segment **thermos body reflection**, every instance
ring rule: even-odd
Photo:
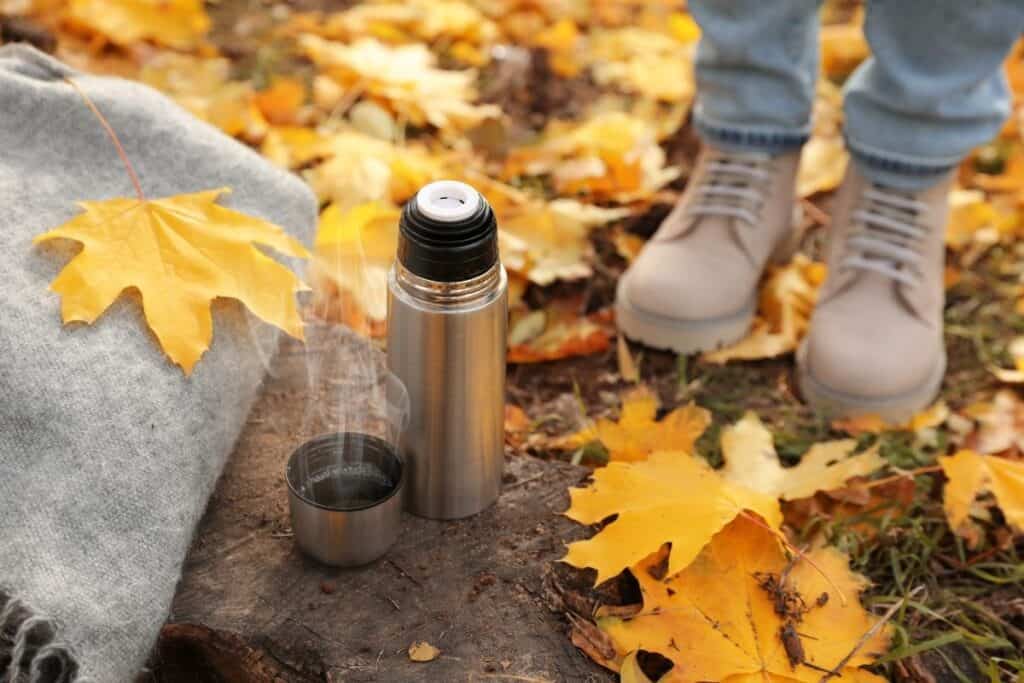
[[[504,434],[503,430],[507,309],[507,280],[504,269],[498,264],[491,274],[492,287],[461,303],[433,303],[417,299],[401,286],[400,265],[394,266],[389,279],[389,310],[388,353],[391,369],[404,380],[410,394],[410,405],[415,406],[401,447],[409,469],[405,507],[416,515],[442,519],[460,518],[477,513],[495,501],[500,491],[504,453]]]
[[[497,257],[496,223],[491,209],[472,187],[446,180],[424,187],[402,212],[398,258],[388,276],[388,366],[405,384],[410,398],[410,420],[400,447],[408,472],[405,494],[406,509],[417,515],[438,519],[456,519],[477,513],[494,503],[500,492],[504,454],[504,409],[507,314],[507,276]]]

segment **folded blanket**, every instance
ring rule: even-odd
[[[315,222],[316,202],[305,185],[146,87],[123,80],[82,75],[25,45],[0,47],[0,681],[132,681],[142,664],[166,615],[192,534],[261,383],[266,360],[276,347],[277,330],[252,318],[237,301],[214,302],[214,341],[190,377],[166,358],[143,319],[137,295],[125,293],[94,325],[61,325],[59,297],[46,288],[78,246],[32,247],[32,238],[80,213],[75,201],[134,196],[132,185],[110,139],[65,76],[72,76],[116,130],[149,198],[229,186],[233,191],[219,200],[231,208],[273,221],[308,243]]]

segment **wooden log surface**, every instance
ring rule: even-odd
[[[585,478],[587,469],[525,456],[506,456],[505,483],[498,504],[466,520],[443,522],[404,516],[400,539],[384,558],[358,569],[331,569],[301,555],[290,534],[284,466],[295,441],[293,426],[302,420],[309,396],[300,346],[286,341],[214,494],[190,551],[168,623],[140,681],[541,681],[609,681],[615,677],[592,663],[570,643],[565,616],[546,596],[544,577],[551,563],[564,553],[564,540],[581,536],[581,529],[560,515],[568,506],[567,488]],[[426,641],[442,651],[435,661],[412,663],[407,650],[414,641]]]

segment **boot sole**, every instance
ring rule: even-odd
[[[616,294],[616,321],[619,329],[629,338],[654,348],[673,351],[679,354],[688,354],[715,349],[738,341],[744,337],[750,328],[757,302],[755,297],[737,314],[718,318],[689,320],[660,315],[641,310],[630,304],[624,294],[625,277],[618,282]]]
[[[894,396],[870,397],[851,394],[834,390],[813,377],[807,368],[806,357],[806,344],[801,344],[797,352],[797,379],[802,398],[809,404],[832,417],[846,418],[870,414],[878,415],[891,424],[902,424],[907,422],[917,413],[929,406],[939,393],[945,373],[947,361],[944,351],[938,364],[930,377],[916,389]]]

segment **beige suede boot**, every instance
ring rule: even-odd
[[[739,340],[748,331],[756,307],[758,282],[770,257],[789,255],[795,245],[792,229],[795,179],[800,151],[775,156],[731,153],[704,146],[683,197],[618,283],[616,302],[617,323],[626,336],[650,346],[685,353],[712,349]]]
[[[953,173],[924,191],[902,191],[870,183],[851,165],[837,197],[827,252],[828,276],[811,319],[809,332],[797,355],[799,384],[804,397],[810,404],[836,416],[877,414],[893,422],[903,421],[930,404],[941,386],[946,364],[943,335],[945,228],[948,217],[948,195]]]

